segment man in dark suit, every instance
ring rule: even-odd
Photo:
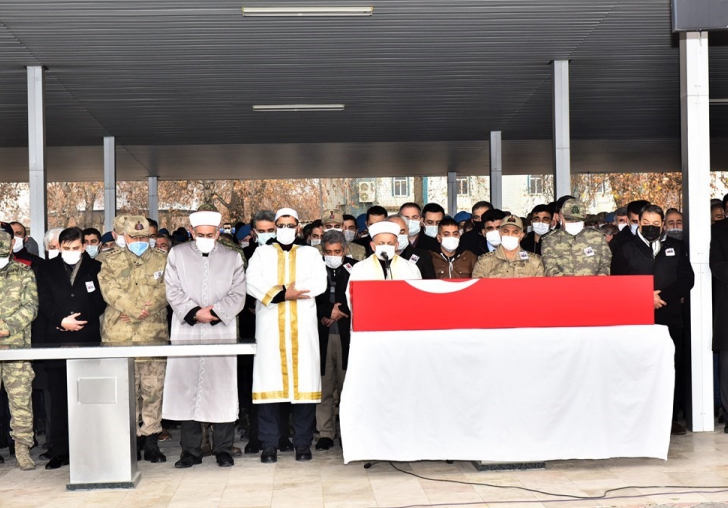
[[[318,321],[319,342],[321,361],[322,391],[321,400],[316,409],[316,421],[319,432],[319,438],[315,446],[317,450],[327,450],[332,447],[336,431],[334,404],[334,392],[341,393],[343,386],[348,359],[350,335],[350,313],[346,307],[346,299],[345,292],[352,267],[357,261],[347,255],[347,243],[343,233],[332,230],[324,233],[322,240],[322,251],[326,265],[328,281],[327,290],[316,298]]]
[[[63,230],[59,236],[60,255],[41,266],[41,275],[38,279],[39,309],[46,322],[46,342],[55,344],[68,343],[81,343],[92,345],[100,343],[100,317],[104,312],[106,305],[100,290],[97,276],[101,267],[101,263],[92,259],[84,250],[83,233],[81,229],[75,227]],[[51,426],[52,458],[46,465],[46,469],[56,469],[69,463],[66,364],[62,361],[48,361],[47,366],[51,399]]]
[[[431,251],[423,249],[419,249],[414,247],[409,243],[407,219],[398,214],[388,217],[388,220],[397,224],[400,228],[400,233],[398,236],[398,245],[395,251],[399,256],[416,264],[421,274],[422,279],[433,279],[437,278],[432,259]]]
[[[728,307],[728,220],[724,220],[714,223],[711,227],[710,266],[713,279],[712,289],[713,295],[713,351],[719,354],[719,374],[720,396],[723,415],[728,414],[728,312],[725,311]],[[724,432],[728,434],[728,422],[726,422]]]

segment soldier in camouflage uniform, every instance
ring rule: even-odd
[[[612,254],[607,242],[604,237],[598,230],[583,227],[586,216],[586,211],[582,203],[574,199],[569,199],[564,204],[560,212],[561,228],[554,231],[542,238],[542,255],[546,276],[582,276],[609,275]]]
[[[0,346],[31,347],[31,324],[38,314],[38,295],[35,277],[29,266],[14,261],[12,257],[12,247],[14,239],[12,229],[7,223],[0,223],[0,295]],[[0,362],[0,381],[5,388],[8,396],[11,419],[10,423],[11,435],[15,442],[15,453],[18,465],[22,471],[35,469],[35,465],[30,457],[29,450],[34,441],[33,424],[33,414],[31,400],[34,372],[29,361]]]
[[[102,331],[102,342],[129,343],[168,342],[167,307],[164,273],[167,252],[149,247],[149,223],[143,216],[127,216],[124,229],[126,246],[109,252],[104,259],[98,276],[100,288],[107,304],[104,327]],[[138,446],[138,458],[140,458],[140,449],[144,447],[144,459],[155,463],[166,462],[166,458],[158,448],[158,434],[162,432],[161,421],[162,394],[166,368],[166,359],[136,359],[135,365],[136,405],[137,421],[142,420],[142,426],[137,428]]]
[[[520,246],[520,242],[524,237],[522,220],[518,217],[510,215],[503,220],[499,228],[503,242],[493,251],[480,256],[473,270],[472,278],[505,278],[538,277],[544,276],[544,268],[540,256],[523,250]],[[505,240],[512,237],[514,240]]]
[[[119,249],[118,242],[118,237],[123,237],[124,233],[124,229],[125,223],[129,215],[123,214],[122,215],[116,216],[114,220],[114,225],[112,235],[116,241],[111,250],[107,251],[103,251],[99,253],[95,259],[100,262],[111,252]]]

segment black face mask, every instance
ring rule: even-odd
[[[644,238],[648,241],[653,242],[659,239],[661,235],[662,229],[661,227],[650,225],[641,226],[641,233]]]

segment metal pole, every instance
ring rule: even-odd
[[[458,187],[457,176],[457,172],[447,172],[447,201],[448,211],[449,215],[454,216],[457,212],[457,197]]]
[[[570,116],[569,93],[569,60],[555,60],[553,64],[553,139],[555,182],[555,198],[570,194],[571,190],[570,178],[571,174],[570,161]]]
[[[158,189],[158,177],[154,176],[150,176],[148,179],[148,217],[158,222],[159,222],[159,212]]]
[[[110,231],[113,229],[114,219],[116,215],[116,151],[115,136],[104,137],[104,227],[105,231]]]
[[[45,247],[42,241],[47,228],[47,180],[45,171],[46,165],[45,107],[45,87],[44,70],[42,66],[29,66],[27,70],[28,96],[28,136],[29,158],[29,188],[30,210],[30,231],[32,236],[38,244],[39,254],[42,258],[45,253]]]
[[[682,32],[680,36],[680,84],[682,145],[683,197],[685,211],[686,239],[689,249],[690,260],[695,274],[695,284],[690,297],[691,371],[692,377],[692,428],[693,432],[714,431],[711,273],[709,267],[710,231],[710,162],[708,32]]]
[[[501,131],[491,131],[490,136],[489,148],[490,156],[490,201],[494,208],[498,209],[502,209],[503,205],[502,161],[502,135]]]

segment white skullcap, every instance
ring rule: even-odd
[[[294,217],[298,222],[299,218],[297,213],[294,209],[290,208],[281,208],[276,212],[274,221],[275,219],[277,222],[277,219],[283,216],[289,216]]]
[[[222,217],[221,213],[213,211],[200,211],[192,213],[189,217],[191,226],[194,228],[200,226],[210,226],[219,227]]]
[[[376,235],[383,233],[387,233],[397,236],[400,234],[400,226],[393,222],[386,220],[375,223],[368,227],[369,235],[373,240]]]

